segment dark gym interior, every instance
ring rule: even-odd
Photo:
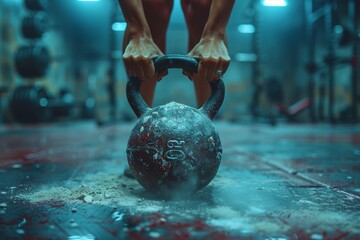
[[[153,107],[149,109],[139,97],[138,83],[129,79],[125,69],[122,46],[127,24],[118,0],[0,0],[0,239],[61,239],[82,240],[105,239],[313,239],[360,239],[360,128],[359,123],[360,81],[360,0],[239,0],[235,1],[226,29],[230,65],[220,81],[212,82],[212,94],[202,108],[197,107],[193,82],[178,69],[170,69],[156,87]],[[166,54],[188,55],[188,31],[179,0],[175,0],[166,36]],[[158,64],[177,64],[171,59]]]

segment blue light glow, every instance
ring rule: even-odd
[[[257,55],[253,53],[239,53],[235,54],[235,60],[239,62],[253,62],[257,61]]]
[[[254,33],[255,31],[255,26],[251,24],[242,24],[237,27],[238,32],[243,33]]]
[[[285,0],[262,0],[262,4],[265,6],[279,7],[283,7],[287,6],[287,1]]]
[[[127,25],[126,22],[116,22],[112,24],[112,30],[115,31],[125,31]]]

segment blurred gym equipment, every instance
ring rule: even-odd
[[[72,117],[72,110],[76,108],[80,109],[83,118],[90,118],[94,110],[94,106],[87,102],[92,100],[87,98],[84,102],[76,103],[72,94],[68,91],[64,89],[61,89],[58,95],[50,95],[43,86],[21,86],[16,88],[11,97],[9,103],[9,108],[16,121],[23,123],[36,123],[47,122],[62,118],[67,118]]]
[[[43,14],[33,14],[27,16],[23,18],[21,27],[21,31],[24,38],[31,39],[33,40],[42,38],[43,34],[49,30],[48,21],[47,17]]]
[[[289,122],[295,121],[295,117],[300,113],[306,109],[310,108],[311,103],[308,98],[304,98],[294,103],[289,106],[287,106],[284,102],[286,91],[284,91],[282,85],[278,79],[273,77],[269,79],[264,82],[264,89],[266,96],[268,100],[276,109],[280,114],[286,117]],[[276,117],[270,114],[269,118],[271,124],[276,124]]]
[[[357,32],[358,26],[358,6],[359,2],[355,0],[350,0],[345,3],[348,4],[349,27],[344,27],[336,23],[336,1],[330,0],[324,1],[323,5],[315,10],[313,0],[304,1],[307,20],[308,55],[309,61],[306,67],[308,75],[308,89],[310,102],[315,102],[316,80],[317,74],[322,72],[324,65],[327,71],[328,99],[328,120],[332,123],[338,122],[335,116],[335,112],[334,108],[335,102],[335,72],[338,67],[346,64],[351,67],[352,71],[351,82],[351,115],[351,122],[358,122],[358,112],[357,108],[358,104],[358,73],[359,63],[358,59],[359,53],[359,36]],[[323,63],[316,62],[316,33],[315,24],[322,18],[324,18],[327,40],[327,54],[324,59]],[[341,47],[348,44],[352,45],[352,56],[342,57],[337,56],[336,52],[337,48]],[[318,112],[323,108],[317,109],[315,105],[312,105],[309,112],[311,121],[317,121],[318,117],[324,113]],[[321,94],[324,94],[324,88],[321,87]],[[321,107],[324,105],[321,102]]]
[[[16,120],[22,123],[36,123],[50,121],[54,119],[56,113],[63,112],[64,109],[69,109],[73,104],[71,98],[63,97],[51,97],[43,87],[31,86],[21,86],[16,88],[9,102],[10,110]]]
[[[51,56],[49,50],[45,46],[40,44],[32,45],[24,46],[20,47],[17,52],[15,58],[15,63],[16,69],[21,76],[25,78],[30,78],[41,77],[45,76],[49,67],[51,62],[60,62],[69,59],[70,57],[65,55],[63,56]],[[109,53],[109,54],[90,56],[85,56],[83,57],[90,61],[103,60],[121,59],[121,55],[114,53],[116,54]]]
[[[24,0],[24,4],[27,9],[33,11],[43,11],[47,9],[48,4],[48,0]]]
[[[47,48],[39,44],[35,45],[32,45],[20,47],[17,51],[15,58],[15,67],[20,76],[27,78],[36,78],[45,76],[47,72],[51,59],[50,54]]]

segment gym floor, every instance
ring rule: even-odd
[[[221,166],[215,179],[205,188],[189,198],[167,201],[159,199],[147,192],[134,180],[123,175],[124,168],[127,164],[125,148],[133,123],[127,123],[99,128],[91,122],[80,122],[26,127],[15,126],[1,127],[0,132],[0,233],[1,239],[155,239],[328,239],[360,239],[360,127],[355,125],[349,126],[313,125],[280,125],[276,127],[265,125],[241,125],[222,122],[215,123],[221,137],[224,151]]]

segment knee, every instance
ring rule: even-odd
[[[204,18],[208,19],[207,18],[211,8],[212,0],[182,0],[182,7],[185,17],[187,21],[192,20],[189,22],[193,22],[194,17],[196,21],[200,20],[200,22]]]
[[[182,7],[184,15],[186,20],[190,35],[196,34],[197,35],[201,35],[204,26],[208,18],[212,2],[212,0],[182,0]]]
[[[193,8],[206,10],[209,9],[212,3],[212,0],[188,0],[189,3]]]
[[[159,18],[160,17],[165,21],[167,21],[170,17],[173,7],[173,0],[154,0],[156,1],[151,0],[152,4],[161,9]]]
[[[168,21],[168,20],[170,17],[173,7],[173,0],[143,0],[143,4],[145,12],[146,14],[147,12],[148,17],[153,18],[158,18],[159,20]]]

